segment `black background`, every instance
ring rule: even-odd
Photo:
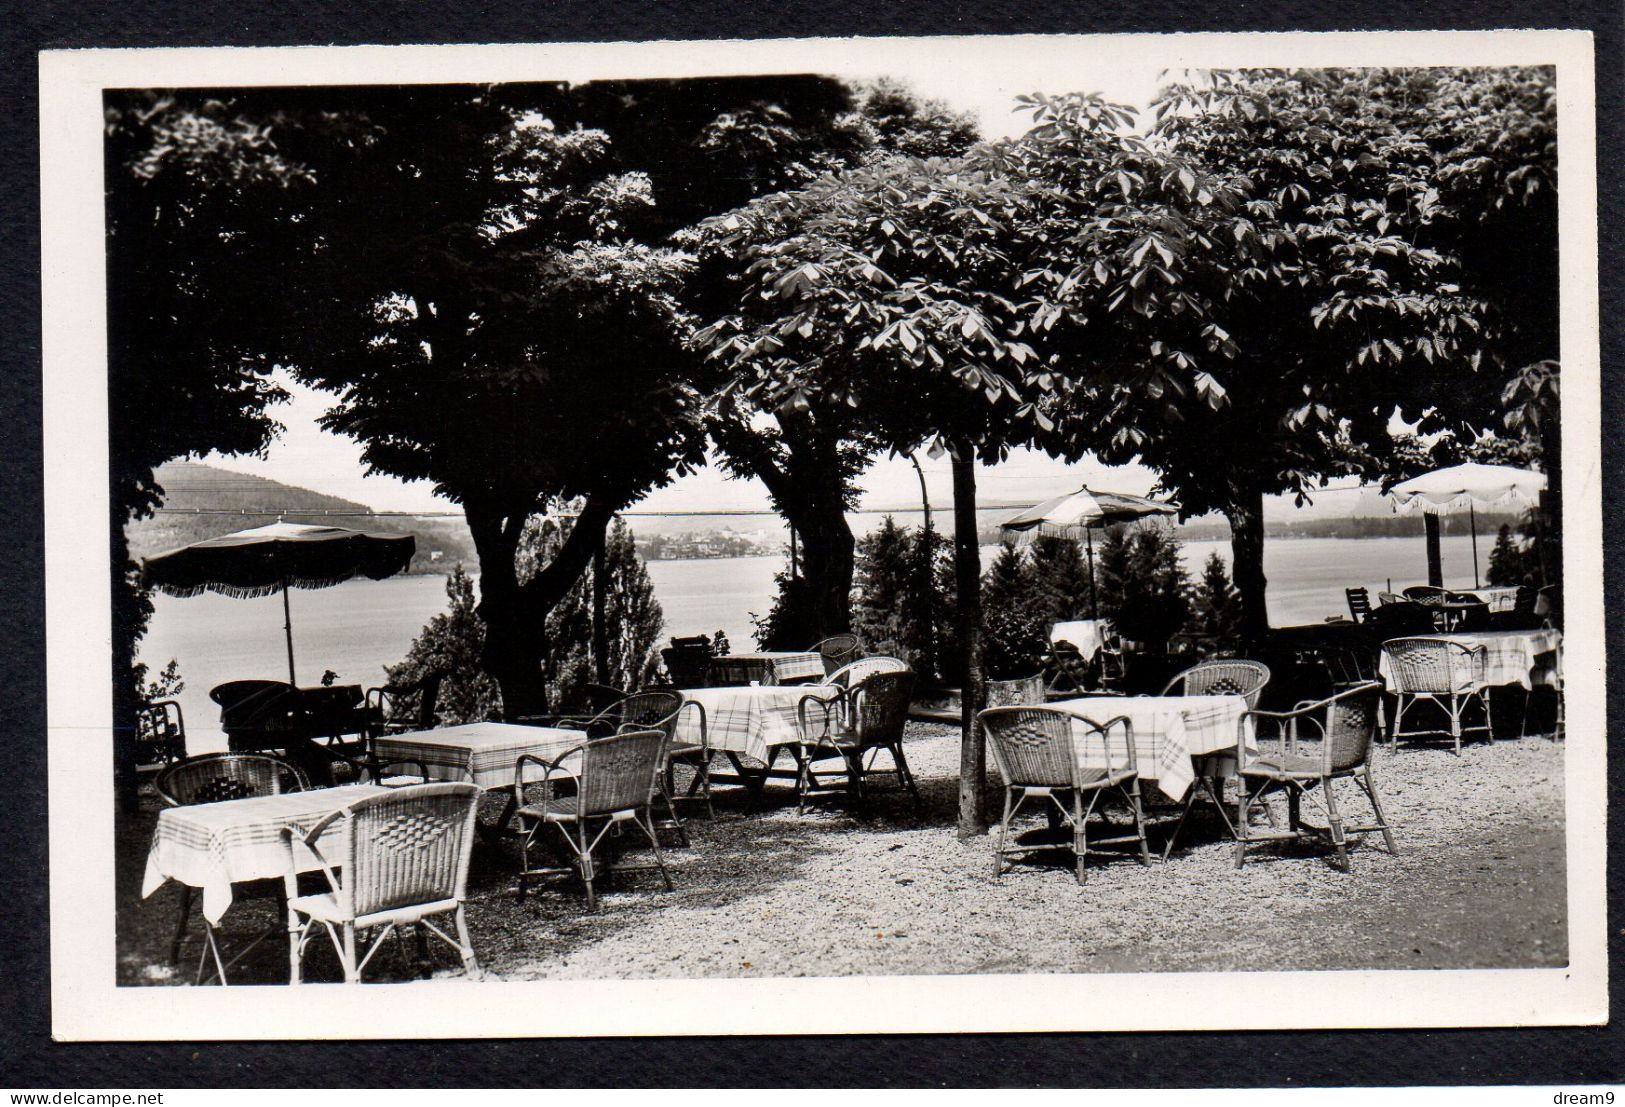
[[[60,1044],[50,1042],[41,454],[37,51],[45,48],[396,43],[466,43],[830,36],[1100,32],[1550,28],[1589,29],[1595,33],[1603,387],[1603,512],[1607,553],[1606,596],[1620,595],[1621,444],[1620,166],[1625,159],[1621,122],[1621,3],[1392,0],[1308,3],[1207,0],[1203,4],[1038,0],[1023,3],[695,2],[612,3],[605,0],[294,3],[46,2],[0,4],[5,102],[0,199],[0,336],[0,552],[0,781],[0,1087],[58,1089],[248,1086],[833,1086],[978,1086],[1383,1085],[1620,1082],[1625,1063],[1625,1038],[1617,1027],[1425,1032],[899,1036],[887,1038],[548,1040],[275,1044]],[[1610,965],[1618,964],[1620,865],[1609,865]],[[1621,758],[1609,764],[1609,794],[1620,794]],[[1609,621],[1609,655],[1620,659],[1620,629]],[[1610,808],[1610,845],[1620,843],[1620,810]],[[1617,973],[1610,971],[1611,1006],[1621,1011]],[[1619,706],[1618,681],[1609,681],[1610,717]],[[1336,989],[1335,973],[1316,988]]]

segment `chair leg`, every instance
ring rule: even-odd
[[[916,812],[921,808],[922,804],[921,796],[903,750],[901,741],[892,744],[890,748],[900,783],[911,795]]]
[[[1346,845],[1346,836],[1342,819],[1336,803],[1333,781],[1328,778],[1322,782],[1324,803],[1326,807],[1328,818],[1328,828],[1341,866],[1346,873],[1350,873],[1352,869],[1351,861]]]
[[[459,950],[466,975],[476,980],[483,980],[483,973],[479,965],[472,945],[465,918],[464,907],[460,902],[454,912],[453,918],[459,942]]]
[[[1238,777],[1237,817],[1233,829],[1236,838],[1233,847],[1234,868],[1239,869],[1244,865],[1249,836],[1249,822],[1248,813],[1254,797],[1249,794],[1246,777]]]
[[[1139,844],[1140,858],[1142,865],[1149,867],[1151,861],[1145,826],[1138,777],[1130,780],[1127,796],[1132,812]]]
[[[996,879],[1002,877],[1005,871],[1005,846],[1010,822],[1012,815],[1012,801],[1014,793],[1014,789],[1007,786],[1004,790],[1004,809],[1000,824],[994,859],[994,875]]]
[[[303,929],[298,920],[297,912],[290,907],[287,911],[287,928],[289,944],[289,977],[291,986],[302,983],[302,947]]]
[[[648,820],[647,824],[634,817],[633,821],[646,833],[652,845],[658,867],[663,879],[667,892],[675,889],[664,861],[663,853],[654,830],[652,812],[645,810],[645,816]]]
[[[1451,728],[1451,733],[1454,745],[1454,754],[1459,758],[1461,751],[1461,742],[1462,736],[1461,717],[1463,705],[1460,697],[1454,694],[1449,697],[1449,709]]]
[[[593,849],[597,842],[588,845],[586,819],[578,819],[577,823],[579,835],[578,868],[585,886],[585,893],[589,910],[596,910],[596,895],[594,887],[595,869]]]
[[[346,983],[360,983],[360,975],[356,947],[356,929],[353,921],[346,921],[343,925],[343,964]]]
[[[1086,816],[1083,808],[1082,793],[1079,789],[1073,791],[1073,808],[1075,867],[1076,882],[1081,886],[1087,884],[1086,866],[1088,850],[1086,828]]]
[[[1363,784],[1382,832],[1387,850],[1392,855],[1397,855],[1397,846],[1375,786],[1369,763],[1366,764],[1363,775]]]

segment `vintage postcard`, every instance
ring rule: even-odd
[[[1593,52],[1584,32],[1041,36],[422,47],[83,50],[40,55],[53,1008],[61,1040],[355,1038],[1579,1025],[1606,1021],[1604,664]]]

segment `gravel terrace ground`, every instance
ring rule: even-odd
[[[1353,851],[1353,875],[1337,872],[1317,846],[1259,847],[1239,872],[1215,816],[1188,825],[1170,862],[1145,868],[1129,857],[1094,858],[1087,887],[1074,884],[1068,851],[1057,851],[994,881],[989,839],[957,840],[955,828],[958,729],[911,723],[906,751],[925,794],[925,815],[917,820],[890,780],[878,778],[864,818],[853,818],[836,799],[799,816],[787,787],[771,789],[763,811],[747,816],[735,790],[718,788],[717,820],[689,819],[692,848],[667,850],[676,890],[665,893],[656,873],[609,878],[597,913],[589,913],[576,885],[547,886],[519,901],[513,895],[516,846],[477,844],[467,916],[486,973],[502,979],[880,975],[884,974],[1540,967],[1567,963],[1561,745],[1539,737],[1468,746],[1459,759],[1439,748],[1380,749],[1375,760],[1377,783],[1396,830],[1400,853],[1389,857],[1375,833]],[[149,797],[118,834],[119,982],[172,985],[191,979],[166,963],[178,896],[172,882],[144,901],[138,891],[157,810]],[[286,946],[271,940],[233,969],[234,983],[286,981]],[[231,935],[251,934],[271,922],[271,905],[239,899],[224,922]],[[416,969],[383,950],[368,969],[368,980],[403,979]],[[307,979],[338,979],[332,951],[312,944]],[[435,975],[452,976],[453,954],[443,947],[434,954]],[[200,943],[196,918],[181,960],[194,966]],[[1362,798],[1351,798],[1356,819],[1365,814]]]

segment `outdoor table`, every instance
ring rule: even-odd
[[[722,752],[732,765],[739,781],[756,797],[768,778],[795,775],[773,769],[781,752],[802,740],[798,708],[805,696],[834,700],[842,690],[830,685],[785,686],[763,685],[759,686],[714,687],[681,691],[686,701],[700,704],[706,715],[706,737],[713,752]],[[673,740],[676,745],[699,744],[701,736],[697,711],[684,710],[677,719]],[[747,767],[740,758],[748,758],[761,764],[762,768]],[[822,722],[822,710],[808,718],[815,726]]]
[[[1101,724],[1119,716],[1128,716],[1132,728],[1137,766],[1141,779],[1156,780],[1159,790],[1173,800],[1182,800],[1198,774],[1192,758],[1221,753],[1233,753],[1247,707],[1246,697],[1236,695],[1195,695],[1185,696],[1083,697],[1052,702],[1049,706]],[[1079,767],[1101,769],[1096,748]],[[1249,719],[1245,732],[1250,747],[1253,742],[1253,728]],[[1081,728],[1075,732],[1081,738],[1086,731]]]
[[[681,691],[685,700],[699,704],[705,710],[707,739],[712,750],[744,756],[765,764],[770,762],[774,750],[797,744],[801,738],[798,709],[803,698],[810,695],[833,700],[841,690],[829,685],[763,686],[714,687]],[[682,711],[677,720],[673,740],[676,745],[699,745],[700,737],[698,712]],[[820,722],[823,715],[820,711],[812,721]]]
[[[1470,589],[1452,589],[1459,594],[1473,597],[1478,601],[1486,604],[1490,613],[1509,613],[1515,609],[1519,589],[1514,586],[1509,587],[1485,587]]]
[[[513,787],[515,763],[522,754],[550,760],[587,741],[587,733],[578,729],[529,726],[496,722],[480,722],[380,737],[375,741],[375,753],[381,765],[401,761],[422,763],[432,781],[471,781],[483,790]],[[541,780],[544,772],[539,766],[527,766],[526,781]]]
[[[816,652],[766,652],[736,653],[713,657],[710,661],[712,680],[721,685],[747,685],[755,680],[762,685],[780,685],[807,680],[821,681],[826,674],[822,655]]]
[[[218,924],[232,903],[234,883],[284,877],[288,867],[288,851],[281,834],[284,828],[294,829],[294,865],[301,872],[320,869],[319,863],[303,843],[303,836],[327,815],[365,797],[389,790],[379,785],[351,785],[167,808],[161,811],[149,851],[141,895],[146,898],[169,879],[202,890],[202,911],[211,925]],[[322,846],[335,845],[343,827],[336,821],[318,842]]]
[[[1049,639],[1052,644],[1065,641],[1077,647],[1080,655],[1087,661],[1092,659],[1102,646],[1110,624],[1106,619],[1085,619],[1055,622],[1050,630]]]
[[[1462,632],[1426,636],[1459,643],[1470,648],[1481,646],[1485,649],[1486,686],[1518,685],[1529,691],[1537,684],[1553,683],[1552,674],[1561,675],[1561,632],[1552,628]],[[1385,650],[1379,658],[1379,675],[1391,687],[1395,679]]]
[[[526,754],[550,761],[589,740],[585,730],[491,722],[480,722],[381,737],[375,741],[375,754],[380,764],[387,765],[393,761],[421,762],[431,781],[470,781],[483,790],[513,789],[517,759]],[[502,811],[493,824],[480,824],[480,831],[488,836],[517,836],[522,832],[513,822],[518,804],[510,790]],[[546,774],[542,765],[526,765],[524,782],[541,782]],[[556,780],[572,776],[566,765],[552,777]]]

